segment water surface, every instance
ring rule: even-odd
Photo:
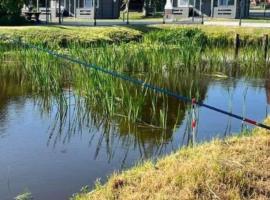
[[[67,109],[62,109],[52,99],[49,111],[46,110],[42,98],[28,91],[23,90],[15,83],[11,82],[0,86],[0,179],[0,200],[10,200],[23,191],[31,191],[35,199],[42,200],[53,200],[66,199],[86,185],[92,187],[98,178],[103,182],[112,172],[128,168],[145,159],[154,159],[162,155],[170,153],[187,144],[190,139],[189,128],[189,111],[187,106],[181,106],[182,113],[178,119],[176,110],[177,106],[175,100],[169,98],[168,130],[164,131],[157,127],[150,127],[144,124],[134,125],[120,118],[109,121],[107,119],[95,118],[95,110],[87,119],[80,115],[83,111],[78,110],[76,102],[70,91],[66,91],[65,95],[70,97]],[[241,78],[217,79],[206,76],[202,76],[199,80],[204,83],[202,92],[203,102],[242,115],[242,114],[255,120],[261,121],[266,117],[270,98],[270,84],[268,79],[245,79]],[[242,122],[203,108],[198,108],[199,120],[197,138],[197,142],[207,141],[217,137],[222,138],[229,135],[235,134],[243,129]],[[174,124],[177,118],[177,127],[174,130],[170,124]],[[175,85],[183,84],[180,79]],[[147,107],[145,117],[147,121]]]

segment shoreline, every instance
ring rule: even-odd
[[[83,192],[74,195],[73,200],[108,199],[180,199],[219,199],[270,199],[270,174],[268,170],[270,167],[270,160],[269,156],[270,148],[270,132],[259,128],[254,128],[249,134],[243,133],[238,136],[233,136],[223,140],[214,140],[210,142],[199,145],[193,148],[189,147],[184,148],[172,154],[159,159],[156,163],[149,161],[123,172],[114,174],[110,177],[105,185],[96,184],[96,188],[89,193]],[[265,122],[270,125],[270,118],[268,117]]]

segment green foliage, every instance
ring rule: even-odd
[[[16,197],[15,196],[15,200],[33,200],[32,194],[29,192],[25,192],[21,194]]]
[[[3,16],[19,16],[21,14],[21,10],[23,6],[24,2],[23,0],[1,0],[0,3],[0,15]]]
[[[0,25],[21,25],[26,23],[26,22],[21,16],[20,18],[22,8],[24,3],[24,0],[1,0],[0,3]]]
[[[2,34],[8,37],[22,38],[25,41],[30,43],[48,47],[53,48],[61,48],[76,45],[74,46],[86,47],[101,46],[105,44],[108,44],[135,41],[139,40],[142,36],[141,32],[136,30],[123,27],[107,27],[89,28],[71,27],[67,27],[62,26],[58,27],[33,27],[22,29],[14,29],[0,30],[0,35]]]
[[[19,16],[15,16],[7,15],[8,16],[4,16],[0,17],[0,25],[5,26],[23,25],[29,24],[29,22],[23,17]]]
[[[146,35],[144,39],[145,39],[145,41],[162,43],[163,44],[185,44],[205,46],[207,42],[207,38],[206,34],[199,29],[195,28],[186,28],[184,29],[168,29],[157,31],[153,31]]]

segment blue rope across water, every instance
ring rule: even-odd
[[[263,124],[251,119],[238,115],[226,111],[203,103],[195,100],[196,99],[191,99],[185,96],[177,94],[172,91],[165,88],[161,88],[151,84],[145,82],[145,81],[127,76],[118,72],[94,65],[69,56],[64,54],[58,53],[49,49],[40,47],[30,44],[28,44],[19,40],[14,40],[15,42],[23,45],[30,48],[45,52],[58,58],[61,58],[68,61],[93,69],[123,80],[145,88],[150,89],[158,93],[161,93],[175,98],[182,101],[189,103],[197,104],[199,106],[204,107],[209,109],[240,120],[249,124],[269,130],[270,130],[270,126]]]

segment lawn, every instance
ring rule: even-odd
[[[65,46],[68,44],[76,43],[85,44],[117,43],[134,41],[138,41],[146,34],[151,31],[155,31],[184,29],[193,29],[195,28],[200,29],[207,35],[209,42],[214,44],[226,41],[230,44],[233,44],[236,33],[239,33],[241,39],[244,44],[261,44],[262,38],[265,34],[270,34],[270,29],[260,28],[234,27],[229,28],[222,26],[189,25],[175,25],[167,24],[161,25],[145,25],[137,26],[133,25],[127,26],[92,27],[68,26],[62,26],[58,25],[52,26],[33,26],[11,27],[0,27],[0,34],[3,35],[13,37],[22,37],[27,41],[33,43],[45,44],[47,46],[54,47]]]

